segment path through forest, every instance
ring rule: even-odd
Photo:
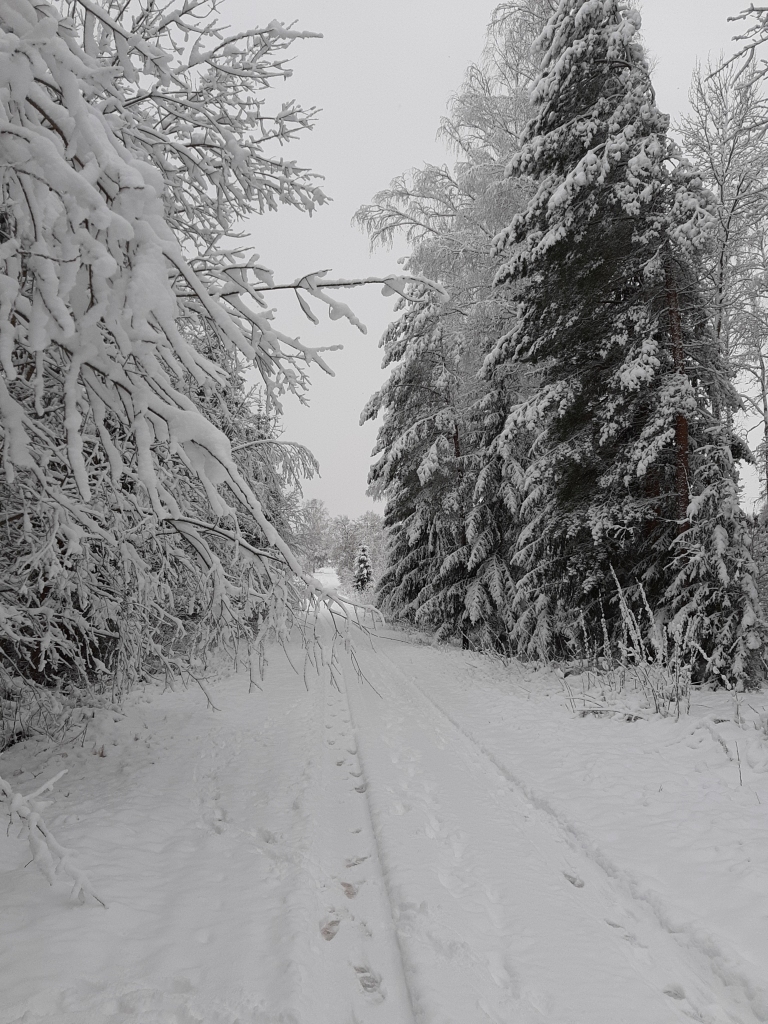
[[[73,848],[108,906],[70,904],[64,882],[48,887],[14,830],[0,836],[0,1024],[533,1024],[654,1024],[768,1021],[768,750],[766,694],[738,706],[729,695],[701,695],[686,720],[575,714],[554,671],[531,672],[478,654],[411,643],[405,635],[386,631],[372,642],[356,642],[363,682],[345,657],[340,686],[314,676],[306,684],[274,650],[263,689],[249,694],[247,674],[222,667],[207,680],[217,711],[208,710],[200,692],[145,691],[130,698],[122,711],[99,711],[82,746],[56,748],[39,740],[20,744],[0,756],[0,773],[24,793],[67,766],[45,816],[60,841]]]

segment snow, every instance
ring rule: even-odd
[[[589,676],[526,668],[481,655],[422,643],[418,637],[384,629],[374,640],[357,639],[358,678],[347,655],[340,685],[294,673],[280,649],[271,649],[264,687],[249,694],[249,671],[221,663],[208,668],[205,683],[217,710],[210,710],[200,690],[148,688],[131,694],[122,707],[100,707],[77,745],[53,744],[38,736],[0,754],[0,774],[18,793],[31,794],[66,767],[67,773],[46,797],[45,824],[108,905],[71,901],[64,880],[50,886],[32,865],[17,826],[0,833],[0,1024],[544,1024],[714,1024],[768,1022],[768,708],[765,695],[693,694],[691,713],[676,720],[650,714],[639,697]],[[297,640],[290,659],[302,661]]]

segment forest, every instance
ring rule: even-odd
[[[452,168],[425,165],[396,179],[356,216],[377,246],[403,233],[412,247],[406,268],[441,282],[449,300],[415,285],[382,342],[391,377],[366,405],[363,421],[383,414],[369,489],[384,499],[389,561],[376,590],[384,612],[468,646],[543,661],[578,656],[682,661],[695,681],[730,687],[755,686],[764,678],[765,522],[746,514],[739,504],[740,468],[757,464],[765,492],[767,444],[766,313],[766,102],[758,48],[768,15],[754,7],[739,57],[697,67],[691,87],[691,113],[676,126],[658,109],[638,13],[630,3],[514,1],[497,6],[483,59],[470,69],[440,128],[458,157]],[[761,435],[753,453],[746,439],[756,428]]]
[[[739,506],[740,468],[752,464],[768,487],[768,192],[768,122],[761,46],[768,34],[768,11],[753,6],[734,29],[743,35],[738,57],[698,68],[691,87],[691,113],[677,126],[658,108],[637,10],[625,0],[504,0],[495,10],[485,51],[469,70],[440,128],[456,157],[452,167],[426,165],[397,177],[356,214],[374,246],[405,237],[411,250],[405,266],[382,278],[333,279],[323,271],[281,282],[242,239],[242,220],[286,205],[309,215],[328,201],[317,175],[281,152],[311,129],[319,112],[275,99],[274,82],[289,78],[294,45],[313,33],[272,20],[239,33],[225,29],[216,0],[0,0],[1,192],[0,205],[0,745],[41,730],[64,734],[80,708],[106,695],[113,701],[146,678],[202,680],[212,650],[240,651],[255,682],[262,678],[269,648],[303,629],[307,658],[323,660],[313,623],[330,608],[336,628],[331,643],[349,647],[352,628],[370,607],[447,642],[538,663],[586,657],[611,663],[674,659],[694,682],[741,690],[760,686],[766,674],[768,555],[763,516],[750,516]],[[306,397],[310,367],[328,368],[326,353],[281,331],[269,301],[280,289],[292,292],[310,322],[322,314],[359,326],[348,292],[376,286],[399,303],[382,345],[389,379],[364,407],[362,420],[381,418],[369,489],[385,510],[354,521],[302,500],[301,485],[318,468],[313,453],[283,437],[281,414],[286,396]],[[338,566],[343,587],[330,591],[312,575],[325,562]]]

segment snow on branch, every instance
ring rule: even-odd
[[[74,853],[60,844],[53,835],[42,817],[42,812],[50,802],[38,799],[53,787],[66,773],[66,768],[31,793],[24,795],[14,790],[10,784],[0,776],[0,796],[8,805],[11,824],[15,821],[21,824],[22,834],[26,834],[34,863],[52,886],[59,875],[67,875],[72,880],[71,899],[83,901],[88,895],[106,909],[107,905],[95,892],[86,873],[73,861]]]
[[[0,503],[10,514],[0,569],[13,588],[0,594],[0,660],[13,676],[72,670],[85,679],[105,671],[105,639],[118,634],[115,685],[159,665],[173,667],[159,633],[182,637],[197,627],[203,646],[223,636],[262,635],[263,620],[276,635],[283,635],[307,601],[317,610],[338,600],[306,573],[291,548],[274,490],[293,487],[310,462],[284,449],[282,470],[259,441],[259,418],[243,396],[242,368],[256,368],[267,407],[279,412],[283,394],[304,398],[312,362],[331,372],[321,352],[277,330],[264,294],[278,287],[258,257],[230,247],[239,219],[288,204],[308,214],[327,201],[315,175],[275,151],[312,125],[316,111],[289,102],[270,108],[270,84],[292,74],[283,52],[294,42],[314,36],[278,22],[235,34],[211,18],[219,6],[198,0],[168,0],[150,5],[124,0],[71,0],[58,6],[25,0],[0,0],[0,444],[2,448]],[[330,316],[364,327],[333,290],[377,282],[387,294],[406,294],[415,277],[329,281],[317,271],[290,284],[308,312],[310,302],[327,306]]]
[[[766,61],[762,61],[762,70],[756,71],[755,66],[757,54],[757,48],[768,40],[768,6],[752,4],[737,15],[727,17],[729,22],[745,21],[749,18],[754,19],[754,23],[747,28],[744,32],[733,37],[736,42],[745,43],[731,58],[724,62],[723,67],[727,67],[744,58],[744,62],[739,72],[755,79],[763,78],[768,72],[768,65]]]

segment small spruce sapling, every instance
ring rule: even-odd
[[[362,545],[357,556],[353,584],[355,590],[362,594],[370,585],[373,578],[373,573],[369,553],[366,545]]]

